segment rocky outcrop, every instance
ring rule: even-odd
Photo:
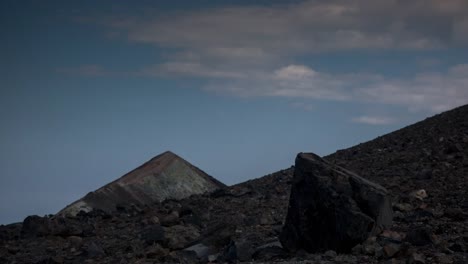
[[[290,251],[301,249],[311,252],[323,252],[327,250],[334,250],[338,252],[350,252],[355,245],[364,241],[370,236],[376,234],[392,224],[392,215],[391,202],[386,189],[338,166],[334,165],[311,153],[300,153],[297,157],[288,212],[285,225],[280,237],[283,246]]]
[[[155,202],[160,202],[167,199],[175,199],[179,200],[195,194],[199,194],[207,192],[211,192],[226,186],[196,167],[192,165],[172,152],[167,151],[157,156],[141,166],[118,179],[90,193],[61,210],[57,215],[75,216],[81,211],[88,212],[97,209],[107,212],[111,212],[120,207],[139,206],[151,204]]]

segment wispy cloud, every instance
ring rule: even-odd
[[[61,68],[56,69],[56,72],[65,74],[83,76],[95,76],[93,77],[110,75],[112,73],[111,72],[99,65],[91,64],[89,65],[83,65],[75,67],[71,67]]]
[[[312,66],[294,62],[294,58],[305,55],[311,56],[324,52],[366,50],[406,50],[415,51],[467,46],[468,42],[468,2],[464,0],[425,0],[403,1],[381,0],[359,0],[355,1],[337,0],[325,1],[310,0],[270,6],[232,6],[153,15],[149,11],[141,16],[100,17],[99,23],[114,36],[122,37],[131,42],[151,44],[158,48],[169,48],[165,61],[140,70],[138,75],[204,78],[208,83],[202,88],[207,91],[243,97],[257,96],[315,100],[350,101],[402,106],[412,111],[424,111],[439,112],[468,102],[468,70],[466,65],[459,65],[442,72],[423,72],[412,77],[396,78],[378,74],[354,73],[351,68],[349,74],[334,74],[316,70]],[[422,66],[429,67],[440,62],[435,59],[420,62]],[[82,72],[91,74],[103,74],[100,70],[91,68]]]
[[[334,50],[367,49],[428,49],[446,46],[466,44],[468,32],[468,2],[461,0],[416,0],[412,1],[368,0],[347,1],[341,0],[321,1],[311,0],[291,4],[275,5],[271,7],[257,6],[212,8],[205,10],[189,11],[170,14],[164,17],[120,17],[116,19],[110,18],[104,22],[112,32],[120,31],[132,41],[191,50],[192,52],[216,57],[256,58],[295,53],[311,53]]]
[[[257,96],[316,99],[336,101],[349,101],[403,106],[412,111],[422,111],[439,112],[468,103],[468,65],[458,65],[443,73],[423,73],[410,78],[402,79],[386,77],[382,75],[373,75],[360,73],[354,74],[331,74],[316,71],[304,65],[289,65],[270,72],[244,73],[250,78],[212,80],[205,88],[205,90],[220,93],[230,94],[236,96]]]
[[[147,68],[141,70],[140,74],[154,76],[186,76],[197,77],[220,78],[241,78],[245,75],[241,72],[219,69],[214,68],[208,65],[203,65],[197,62],[169,62]]]
[[[310,103],[306,102],[294,102],[289,105],[294,108],[303,110],[308,111],[313,111],[314,109],[314,105]]]
[[[378,116],[361,116],[359,117],[353,118],[351,121],[355,123],[365,124],[370,125],[387,125],[395,123],[396,121],[394,118]]]

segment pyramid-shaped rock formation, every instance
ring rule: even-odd
[[[170,151],[168,151],[159,155],[118,179],[90,193],[61,210],[58,215],[74,216],[81,211],[88,212],[94,209],[99,209],[108,212],[115,211],[118,206],[126,207],[134,205],[147,205],[156,202],[160,202],[167,199],[182,199],[195,194],[199,194],[212,191],[225,186],[225,185]]]

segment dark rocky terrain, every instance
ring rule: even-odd
[[[49,216],[45,217],[29,216],[24,222],[0,227],[0,263],[152,263],[261,262],[268,263],[276,261],[286,263],[468,263],[468,105],[441,114],[376,139],[324,157],[328,162],[343,167],[385,187],[391,196],[394,213],[393,223],[391,227],[352,248],[351,252],[340,254],[330,250],[324,252],[308,253],[302,250],[290,253],[284,250],[278,240],[287,214],[294,167],[236,185],[220,189],[210,194],[195,195],[181,200],[167,200],[146,206],[123,206],[113,213],[96,210],[73,217]]]

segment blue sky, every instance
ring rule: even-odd
[[[434,1],[427,0],[401,1],[379,0],[337,1],[169,1],[91,1],[7,1],[0,2],[0,115],[2,123],[0,133],[0,224],[21,221],[28,215],[54,213],[78,198],[127,172],[165,150],[171,150],[225,183],[234,184],[292,166],[296,153],[310,151],[323,155],[363,142],[451,108],[468,103],[468,3],[462,0]]]

